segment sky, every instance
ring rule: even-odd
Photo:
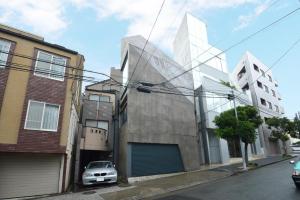
[[[33,0],[0,0],[0,22],[44,37],[46,41],[59,44],[77,51],[85,56],[85,69],[101,72],[109,74],[110,67],[120,68],[120,44],[122,37],[139,34],[147,38],[163,0],[53,0],[49,1]],[[172,57],[172,43],[179,25],[185,13],[189,12],[206,23],[209,43],[223,50],[250,34],[292,11],[300,6],[300,0],[175,0],[166,0],[150,39],[156,45]],[[287,18],[251,39],[232,49],[226,53],[229,71],[232,71],[243,54],[248,50],[266,65],[270,66],[296,41],[300,38],[300,10]],[[285,109],[287,117],[293,118],[295,113],[300,110],[300,67],[298,61],[300,57],[300,44],[297,44],[272,70],[273,74],[279,83],[279,91],[283,99],[281,104]],[[98,76],[96,80],[102,80],[106,78]]]

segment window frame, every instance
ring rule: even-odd
[[[276,93],[275,90],[271,89],[272,95],[274,97],[276,97]]]
[[[85,125],[84,123],[85,127],[88,127],[100,129],[106,130],[105,129],[101,128],[98,127],[98,123],[101,122],[106,122],[108,126],[107,125],[108,129],[105,131],[109,132],[110,127],[109,122],[109,120],[102,120],[90,119],[86,119],[85,121]],[[96,127],[87,126],[86,123],[87,125],[87,121],[96,121],[97,125]]]
[[[260,71],[263,77],[266,77],[266,74],[264,70],[260,69]]]
[[[34,75],[37,76],[50,79],[59,81],[63,82],[65,78],[65,76],[64,78],[66,70],[67,62],[67,58],[59,55],[42,50],[37,50],[36,61],[35,60],[34,71]],[[49,76],[51,75],[51,71],[53,63],[53,57],[56,57],[54,56],[62,58],[65,60],[65,64],[64,67],[60,65],[59,66],[63,67],[63,74],[62,78],[56,78]],[[37,64],[38,62],[42,62],[44,61],[39,59],[40,52],[47,54],[51,56],[51,61],[47,64],[51,64],[50,65],[49,73],[48,74],[42,73],[44,74],[38,74],[38,71],[36,74]]]
[[[61,105],[57,104],[50,103],[39,101],[33,100],[29,100],[28,103],[27,107],[27,111],[24,125],[24,129],[28,130],[45,131],[52,132],[56,132],[58,131],[58,127],[60,114],[60,109]],[[41,123],[40,129],[34,128],[28,128],[27,126],[27,122],[30,104],[31,102],[42,103],[43,103],[43,109]],[[46,104],[54,106],[58,106],[58,113],[56,126],[56,130],[48,129],[44,129],[42,128],[44,119],[44,115]]]
[[[10,54],[9,54],[11,50],[13,43],[11,41],[4,39],[0,38],[0,42],[9,43],[9,47],[8,50],[9,48],[6,60],[4,64],[2,65],[4,66],[0,65],[0,69],[5,69],[7,65],[9,58]],[[0,56],[1,54],[5,54],[6,53],[0,52]]]
[[[257,86],[262,89],[263,89],[263,85],[262,82],[261,82],[257,80]],[[261,86],[262,87],[259,86],[260,84]]]
[[[269,109],[273,110],[273,106],[271,102],[267,101],[268,107]]]
[[[259,72],[260,69],[259,68],[256,64],[253,63],[253,67],[255,71]]]
[[[260,97],[260,101],[261,105],[266,106],[267,106],[267,101],[265,99],[261,98]],[[264,105],[263,103],[264,100]]]
[[[269,74],[267,75],[270,82],[273,82],[273,79]]]
[[[267,93],[269,93],[269,87],[266,85],[264,85],[264,91]]]

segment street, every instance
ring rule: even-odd
[[[241,174],[237,175],[214,182],[209,183],[196,186],[186,189],[171,193],[151,199],[162,200],[231,200],[295,200],[300,198],[300,190],[296,189],[291,178],[292,170],[292,165],[288,161],[285,161],[274,164]]]

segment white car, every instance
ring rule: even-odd
[[[83,185],[91,185],[99,183],[116,183],[117,181],[117,172],[113,164],[109,161],[91,161],[85,168],[85,170],[82,176],[82,179]]]

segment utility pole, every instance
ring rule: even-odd
[[[233,90],[231,90],[231,94],[232,93],[229,97],[229,99],[233,100],[235,115],[237,122],[238,124],[238,114],[237,112],[235,99],[236,97]],[[243,165],[243,170],[247,170],[246,162],[245,157],[245,152],[243,153],[242,145],[240,145],[242,155]],[[240,144],[242,144],[241,138],[239,136],[240,141]]]

